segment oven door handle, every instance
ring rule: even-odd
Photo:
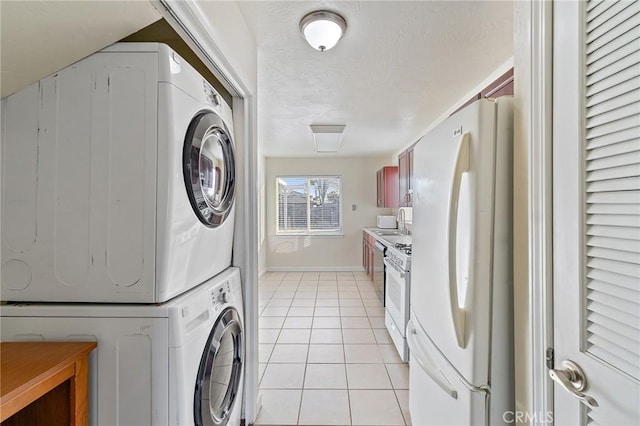
[[[400,278],[405,278],[405,272],[403,271],[386,257],[383,259],[384,265],[396,271]]]

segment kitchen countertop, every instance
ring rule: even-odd
[[[412,243],[412,239],[411,235],[407,235],[403,234],[400,230],[396,229],[385,229],[372,227],[368,227],[363,229],[366,232],[377,240],[377,241],[386,246],[393,246],[397,243],[410,244]]]

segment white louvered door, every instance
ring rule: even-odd
[[[558,384],[554,384],[554,419],[556,425],[640,425],[640,1],[589,0],[576,2],[555,1],[554,5],[553,76],[553,280],[555,369],[560,369],[562,360],[572,360],[584,370],[588,385],[584,393],[596,400],[597,407],[578,400]]]

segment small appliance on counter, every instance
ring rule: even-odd
[[[388,229],[393,229],[397,228],[396,216],[392,215],[378,215],[377,217],[376,224],[377,228]]]

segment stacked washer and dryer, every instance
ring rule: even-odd
[[[2,100],[2,244],[1,329],[3,341],[31,341],[96,340],[99,346],[90,357],[90,423],[94,425],[240,425],[244,352],[242,293],[239,269],[231,267],[236,181],[231,108],[201,75],[166,45],[154,43],[118,43],[78,62]]]

